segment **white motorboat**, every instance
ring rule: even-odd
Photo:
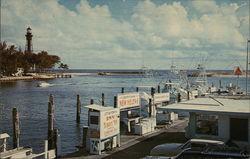
[[[37,84],[37,87],[47,87],[52,86],[52,84],[45,82],[41,82]]]

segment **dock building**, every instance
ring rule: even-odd
[[[189,112],[189,122],[188,126],[186,130],[186,138],[197,138],[210,139],[221,140],[226,142],[228,141],[236,143],[239,147],[248,147],[250,150],[250,100],[236,100],[232,99],[212,98],[199,98],[191,100],[182,102],[166,106],[159,107],[158,109],[164,111],[170,111],[178,113],[183,112]]]

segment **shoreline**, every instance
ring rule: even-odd
[[[13,76],[8,77],[4,77],[0,78],[0,82],[12,81],[25,80],[38,80],[60,78],[70,78],[74,76],[103,76],[122,75],[144,75],[144,72],[134,72],[130,71],[132,72],[106,72],[88,73],[55,73],[39,73],[41,74],[35,73],[28,73],[27,76],[11,77]],[[234,75],[233,73],[217,72],[208,72],[206,73],[207,77],[212,77],[231,78],[244,78],[246,77],[246,73],[244,73],[241,75]],[[191,73],[193,74],[188,74],[188,77],[196,77],[199,75],[196,73]],[[249,78],[250,77],[250,73],[248,73]]]

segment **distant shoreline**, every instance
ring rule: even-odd
[[[238,78],[242,78],[246,77],[246,73],[245,72],[240,75],[236,75],[232,72],[207,72],[206,75],[208,77],[225,77],[236,78],[240,77]],[[198,77],[198,73],[191,73],[187,75],[190,77]],[[250,78],[250,74],[248,71],[248,75]]]
[[[121,72],[123,71],[116,72],[110,71],[112,72],[105,72],[87,73],[61,73],[57,72],[51,73],[28,73],[28,76],[10,77],[4,77],[0,78],[0,82],[8,81],[27,80],[34,80],[41,79],[39,80],[45,79],[64,78],[69,78],[73,76],[90,76],[99,75],[103,76],[118,75],[143,75],[146,73],[139,71],[127,71]],[[231,72],[208,72],[206,73],[207,77],[223,77],[228,78],[244,78],[246,77],[246,73],[242,73],[244,74],[238,76]],[[197,77],[198,75],[198,73],[189,73],[188,76],[191,77]],[[250,73],[248,73],[249,78],[250,77]]]

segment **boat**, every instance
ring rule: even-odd
[[[47,87],[52,86],[52,84],[45,82],[39,82],[37,85],[37,87]]]

